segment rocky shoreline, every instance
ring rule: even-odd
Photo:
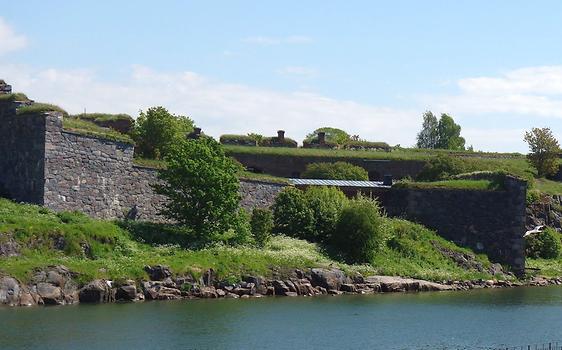
[[[75,281],[77,275],[64,266],[59,265],[36,271],[28,284],[22,283],[13,277],[7,276],[0,277],[0,305],[15,306],[56,305],[66,305],[80,303],[96,303],[129,302],[149,300],[161,300],[237,298],[258,298],[268,296],[284,296],[288,297],[305,296],[402,292],[445,291],[466,290],[484,288],[503,288],[523,286],[535,286],[562,285],[562,279],[558,278],[550,279],[536,278],[523,282],[515,282],[504,280],[448,281],[439,283],[415,279],[389,276],[371,276],[365,277],[358,274],[349,276],[339,269],[313,268],[306,271],[296,270],[289,273],[283,278],[264,278],[257,276],[246,276],[238,283],[219,281],[212,269],[205,271],[199,280],[190,275],[176,277],[168,267],[160,265],[144,267],[150,280],[138,282],[133,280],[128,280],[120,282],[98,279],[81,286]]]

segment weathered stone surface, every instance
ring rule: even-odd
[[[19,245],[14,238],[10,235],[2,233],[0,233],[0,257],[10,257],[19,256],[20,252],[20,247]]]
[[[11,277],[0,277],[0,304],[8,305],[11,306],[15,306],[19,305],[20,301],[20,293],[21,289],[18,281]]]
[[[349,280],[342,271],[337,269],[333,269],[313,268],[311,271],[311,280],[312,286],[316,287],[320,286],[328,290],[332,289],[335,290],[339,290],[342,284],[347,283]]]
[[[113,292],[108,281],[99,279],[93,281],[89,283],[85,286],[79,291],[79,301],[83,303],[106,303],[113,302],[115,299],[114,290]]]
[[[394,292],[417,291],[438,291],[451,290],[454,288],[449,285],[445,285],[437,283],[421,280],[389,276],[370,276],[365,279],[367,284],[379,284],[382,292]]]
[[[280,280],[274,280],[272,283],[274,294],[275,295],[287,295],[285,294],[290,292],[290,291],[289,287],[282,281]]]
[[[36,285],[38,295],[39,295],[45,304],[50,305],[60,305],[64,304],[64,300],[61,288],[53,285],[49,283],[41,282]]]
[[[117,288],[115,297],[117,301],[118,300],[131,301],[136,300],[137,296],[137,290],[135,285],[124,285]]]
[[[144,269],[147,273],[152,281],[161,281],[172,276],[171,272],[167,266],[160,265],[150,266],[146,265]]]

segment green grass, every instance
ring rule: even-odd
[[[304,269],[314,267],[337,267],[349,273],[359,272],[365,275],[378,274],[399,275],[433,280],[489,278],[487,274],[472,270],[465,270],[457,266],[453,261],[439,253],[435,245],[463,252],[468,252],[439,237],[435,233],[416,224],[396,219],[385,219],[385,230],[391,238],[378,254],[373,264],[357,265],[347,265],[330,259],[318,245],[301,240],[276,235],[264,248],[245,246],[232,247],[221,245],[215,245],[199,249],[194,247],[190,249],[181,248],[177,243],[192,245],[192,238],[173,237],[182,232],[164,225],[136,223],[132,226],[117,222],[90,219],[82,214],[66,212],[57,214],[39,206],[18,204],[0,198],[0,237],[13,236],[22,248],[20,257],[0,258],[0,272],[14,276],[24,281],[30,280],[33,270],[51,265],[63,264],[79,274],[78,280],[83,283],[96,278],[106,278],[115,280],[148,278],[142,268],[148,264],[166,264],[177,274],[191,273],[197,277],[206,269],[213,268],[221,279],[236,279],[247,273],[271,278],[273,268],[277,271],[290,271],[295,268]],[[486,258],[479,256],[475,258],[486,266],[490,265]],[[138,227],[144,227],[144,234]]]
[[[445,189],[452,189],[475,190],[495,190],[499,189],[498,184],[492,181],[488,180],[442,180],[444,181],[426,182],[400,182],[394,185],[395,187],[400,188],[430,189],[438,188]]]
[[[68,114],[65,110],[60,107],[56,105],[44,103],[35,103],[29,106],[24,106],[17,109],[17,115],[32,114],[36,113],[51,112],[60,112],[65,116],[69,115]]]
[[[85,113],[81,114],[72,115],[71,117],[76,119],[80,119],[89,120],[97,122],[103,122],[114,121],[125,120],[129,122],[133,122],[133,118],[127,114],[119,114],[99,113]]]
[[[273,176],[272,175],[255,173],[247,171],[242,171],[238,173],[240,179],[253,180],[269,182],[284,184],[288,184],[288,180],[285,178]],[[140,166],[156,169],[162,169],[166,167],[166,164],[164,160],[149,159],[143,158],[134,158],[134,164]]]
[[[441,253],[436,246],[454,251],[473,255],[475,261],[481,264],[485,269],[491,265],[486,255],[476,255],[467,249],[461,248],[437,235],[432,231],[420,225],[399,219],[385,219],[384,225],[389,239],[381,251],[376,255],[373,266],[378,274],[387,275],[397,275],[437,281],[448,280],[462,280],[483,278],[488,279],[492,277],[489,273],[472,270],[466,270],[460,267],[453,261]]]
[[[0,102],[5,101],[29,101],[29,98],[23,93],[12,93],[10,94],[0,94]]]
[[[97,125],[92,122],[85,120],[68,117],[63,119],[63,128],[67,130],[91,136],[103,138],[115,141],[123,142],[132,144],[134,143],[130,136],[121,133],[112,129],[108,128],[104,128]]]
[[[534,188],[540,191],[540,192],[552,195],[562,195],[562,182],[549,180],[547,179],[535,179],[534,184]]]

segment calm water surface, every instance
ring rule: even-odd
[[[562,287],[549,287],[455,292],[302,298],[270,298],[246,300],[205,300],[170,302],[152,302],[133,304],[85,305],[54,307],[17,308],[0,308],[0,349],[273,349],[473,349],[541,343],[562,338]]]

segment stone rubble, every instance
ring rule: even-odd
[[[118,283],[102,279],[96,279],[79,288],[74,278],[78,276],[64,266],[58,265],[35,271],[29,283],[25,284],[10,276],[0,276],[0,305],[15,306],[54,305],[63,305],[79,303],[98,303],[127,302],[149,300],[174,300],[199,298],[212,299],[224,298],[237,299],[258,298],[266,296],[308,297],[323,295],[365,294],[401,292],[450,291],[486,288],[504,288],[508,287],[562,285],[562,278],[549,279],[541,277],[535,277],[523,283],[503,280],[444,281],[439,283],[416,279],[390,276],[370,276],[364,277],[360,275],[348,276],[343,271],[333,268],[314,268],[307,271],[295,270],[284,278],[267,279],[259,276],[246,276],[238,283],[230,283],[218,280],[215,271],[210,269],[202,273],[202,277],[198,280],[190,276],[175,276],[167,266],[159,265],[144,267],[150,280],[138,282],[133,280],[126,280]]]

